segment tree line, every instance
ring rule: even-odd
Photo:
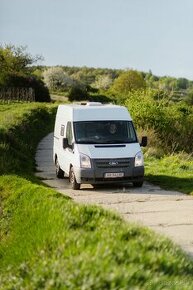
[[[68,97],[70,101],[79,100],[97,100],[106,101],[114,99],[122,101],[126,96],[128,92],[144,89],[150,89],[157,93],[158,98],[166,97],[171,101],[177,102],[184,101],[193,106],[193,81],[185,78],[176,78],[168,76],[156,76],[151,71],[147,72],[142,72],[131,69],[120,70],[122,69],[95,68],[60,66],[54,66],[50,67],[37,65],[43,59],[40,55],[33,56],[26,51],[26,47],[21,46],[17,47],[13,45],[0,45],[0,88],[13,87],[32,87],[35,91],[36,101],[50,101],[50,93],[59,93]]]
[[[146,73],[131,69],[121,70],[102,68],[74,67],[60,66],[53,67],[42,67],[36,68],[36,73],[43,78],[47,86],[51,92],[62,92],[68,96],[70,100],[74,100],[82,98],[86,99],[89,97],[89,93],[96,93],[112,97],[118,94],[124,95],[129,91],[136,90],[144,88],[158,91],[160,96],[163,95],[167,96],[171,101],[178,102],[183,100],[189,104],[193,105],[193,81],[185,78],[176,78],[168,76],[160,77],[153,75],[151,71]]]

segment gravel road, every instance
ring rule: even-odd
[[[146,182],[142,188],[134,188],[130,185],[124,186],[120,185],[106,186],[101,186],[95,190],[91,185],[83,185],[80,190],[76,191],[71,190],[69,184],[68,179],[57,179],[55,175],[55,167],[52,160],[53,132],[44,138],[39,144],[37,149],[36,156],[37,171],[36,175],[42,178],[43,182],[61,193],[70,197],[77,202],[88,204],[94,204],[99,205],[107,209],[118,212],[122,217],[128,221],[135,222],[146,226],[168,237],[181,246],[183,250],[193,257],[193,197],[174,191],[167,191]]]

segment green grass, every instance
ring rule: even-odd
[[[37,143],[42,136],[53,129],[53,119],[56,107],[34,104],[13,105],[8,106],[0,105],[2,124],[0,135],[4,145],[2,149],[4,166],[1,165],[1,173],[4,169],[4,175],[0,177],[0,289],[27,289],[147,289],[193,289],[192,275],[193,271],[193,262],[177,247],[168,240],[154,233],[146,228],[139,227],[125,222],[118,216],[95,206],[82,206],[77,204],[53,190],[42,185],[33,175],[34,163],[32,159]],[[5,118],[8,112],[13,118]],[[30,138],[26,136],[30,131]]]
[[[81,206],[75,203],[52,190],[32,183],[16,176],[3,176],[0,182],[1,194],[3,202],[3,214],[1,228],[3,237],[0,248],[1,263],[0,270],[0,289],[128,289],[132,287],[136,289],[163,289],[167,283],[173,285],[172,289],[192,289],[193,285],[192,277],[193,263],[177,248],[173,246],[171,242],[155,234],[148,229],[125,223],[117,216],[98,207],[92,206]]]
[[[23,174],[31,174],[35,166],[34,161],[34,156],[37,143],[41,139],[43,135],[53,130],[54,114],[57,108],[53,105],[51,105],[32,103],[14,103],[5,105],[0,103],[0,174],[10,173]]]
[[[146,179],[167,189],[171,189],[183,192],[184,193],[193,195],[193,157],[185,153],[174,154],[176,155],[165,156],[159,159],[150,157],[146,158]]]

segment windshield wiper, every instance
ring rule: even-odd
[[[122,140],[119,139],[115,140],[108,140],[104,142],[107,144],[118,144],[125,143],[123,144],[128,143],[135,143],[138,141],[134,140],[131,141],[127,140]]]
[[[122,140],[118,139],[116,140],[109,140],[105,141],[105,143],[110,144],[124,143],[128,142],[126,140]]]

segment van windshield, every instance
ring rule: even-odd
[[[74,122],[74,129],[75,139],[76,143],[81,144],[111,144],[130,143],[134,143],[138,142],[133,124],[131,121],[82,121],[78,122]]]

